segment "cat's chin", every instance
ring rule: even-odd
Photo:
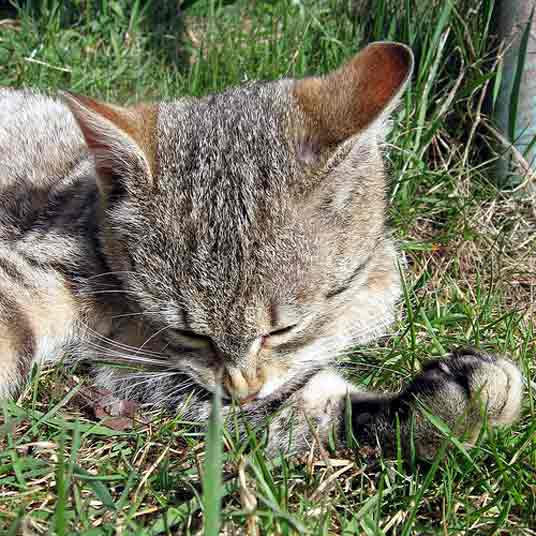
[[[283,377],[279,380],[273,381],[266,389],[263,387],[256,398],[240,405],[245,411],[255,411],[269,408],[270,412],[275,411],[282,405],[295,393],[303,389],[311,380],[315,376],[321,371],[323,367],[316,367],[308,369],[305,373],[297,373],[291,376]]]
[[[264,399],[276,393],[280,390],[284,389],[286,385],[291,381],[288,376],[281,376],[283,377],[271,378],[270,380],[266,381],[257,395],[256,398],[260,400]]]

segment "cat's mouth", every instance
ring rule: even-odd
[[[244,399],[239,402],[241,407],[248,412],[262,410],[271,412],[276,411],[288,400],[291,395],[305,387],[312,377],[322,370],[322,366],[316,366],[309,369],[304,373],[297,374],[287,380],[269,394],[264,396],[253,395]],[[232,405],[233,401],[231,400],[228,405]]]
[[[274,411],[282,405],[296,392],[300,390],[319,372],[326,367],[322,364],[314,364],[289,376],[280,383],[274,381],[269,385],[267,384],[258,392],[238,400],[228,396],[222,396],[222,406],[229,407],[238,404],[241,408],[247,412],[260,410]],[[207,385],[200,381],[199,375],[195,374],[195,371],[185,370],[180,371],[194,384],[195,398],[200,401],[208,402],[212,400],[214,393],[214,387],[211,385]]]

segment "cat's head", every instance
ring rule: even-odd
[[[168,361],[211,391],[221,370],[227,393],[242,399],[267,396],[282,386],[298,385],[311,373],[326,366],[344,351],[377,335],[389,324],[400,288],[395,252],[384,227],[385,181],[380,147],[385,135],[387,118],[411,75],[413,59],[409,48],[392,42],[371,44],[340,69],[323,77],[249,84],[203,98],[121,108],[73,95],[65,97],[95,158],[102,201],[101,228],[104,253],[133,309],[141,313],[160,349],[170,356]]]

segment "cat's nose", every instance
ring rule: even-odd
[[[260,370],[253,370],[247,369],[243,370],[235,367],[226,367],[223,378],[223,385],[229,396],[237,399],[241,402],[247,402],[255,398],[261,389],[264,382],[262,378],[262,374]]]

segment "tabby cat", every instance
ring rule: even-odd
[[[14,397],[27,380],[33,364],[67,357],[94,362],[96,381],[121,400],[134,400],[154,408],[177,411],[187,404],[188,418],[204,422],[216,383],[223,385],[225,414],[237,406],[253,425],[269,415],[269,448],[301,451],[317,438],[345,440],[350,432],[360,444],[382,445],[388,452],[395,446],[397,427],[405,450],[413,439],[419,456],[433,457],[440,439],[420,409],[426,406],[469,442],[479,432],[483,401],[491,425],[511,423],[519,411],[522,389],[521,373],[511,361],[473,350],[460,351],[430,363],[399,394],[363,392],[346,382],[336,369],[336,358],[350,348],[379,336],[391,322],[400,287],[396,250],[385,226],[385,176],[381,153],[390,115],[411,76],[414,56],[406,46],[382,41],[370,45],[329,76],[251,83],[209,96],[125,108],[66,93],[54,98],[26,90],[0,89],[0,397]]]

